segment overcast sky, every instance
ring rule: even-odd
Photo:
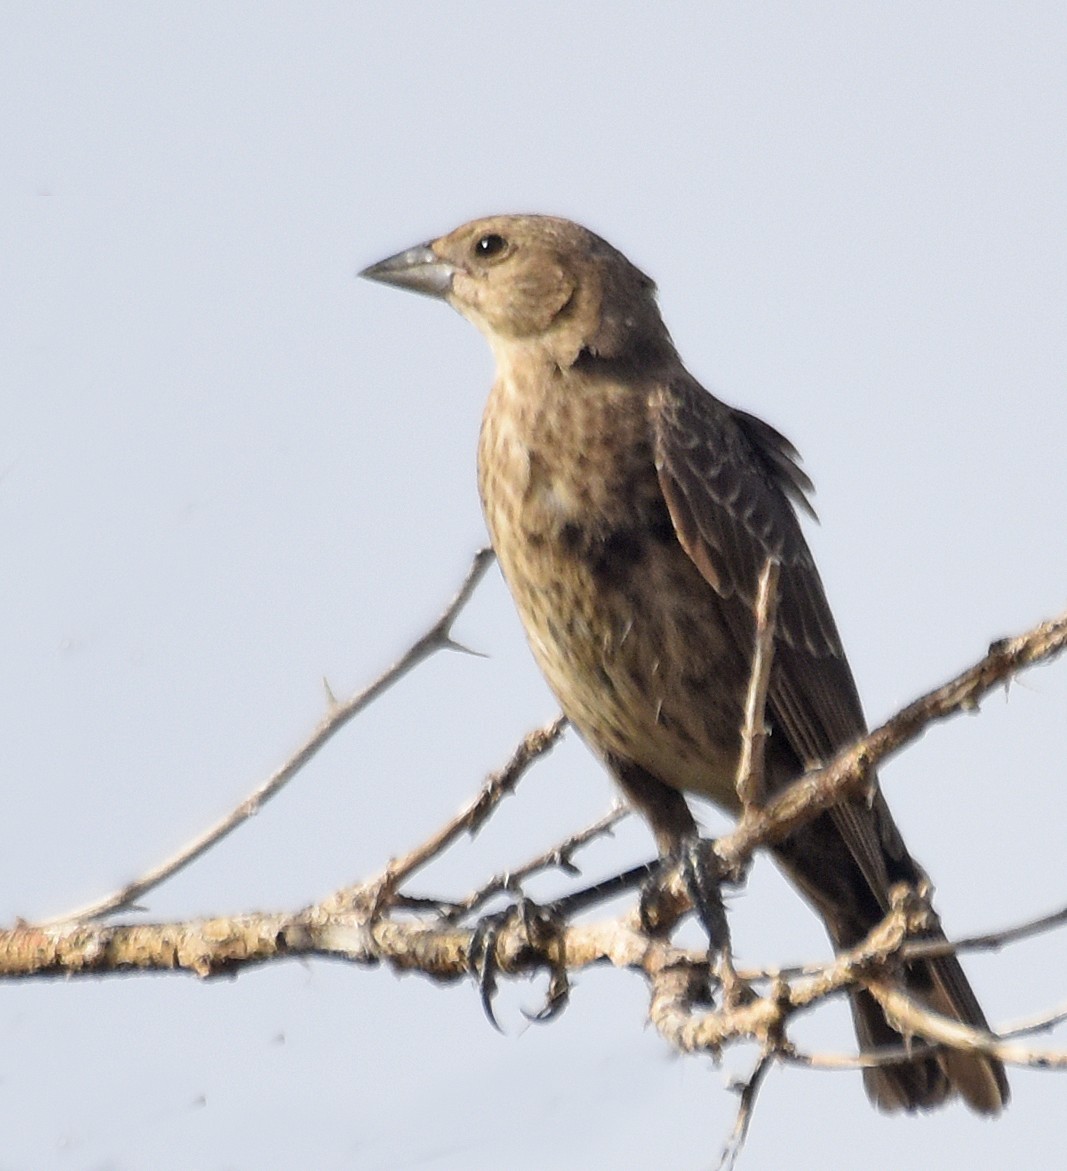
[[[0,769],[3,788],[0,921],[58,913],[139,874],[237,802],[300,742],[324,710],[323,677],[340,696],[370,680],[436,616],[485,538],[473,475],[477,423],[493,370],[485,342],[447,307],[353,279],[358,268],[485,213],[536,210],[581,219],[658,280],[664,314],[689,368],[718,395],[766,418],[795,441],[817,486],[821,525],[809,534],[872,721],[973,662],[990,642],[1061,611],[1067,596],[1067,327],[1067,9],[1056,3],[543,3],[4,4],[0,17]],[[749,1072],[753,1054],[678,1060],[646,1023],[647,993],[638,978],[606,970],[581,976],[566,1014],[548,1028],[524,1024],[541,986],[504,989],[501,1038],[485,1024],[475,991],[341,965],[289,963],[207,985],[182,976],[6,986],[0,999],[0,1169],[368,1168],[703,1168],[712,1164],[735,1110],[728,1079]],[[256,821],[146,902],[151,918],[296,907],[376,871],[455,812],[528,729],[555,713],[494,570],[460,621],[457,636],[489,657],[438,656],[353,725]],[[1032,672],[976,715],[932,731],[882,776],[912,851],[931,872],[950,934],[996,928],[1065,903],[1067,662]],[[876,1115],[854,1074],[773,1071],[761,1096],[743,1168],[1040,1166],[1062,1158],[1063,1075],[1013,1072],[1014,1104],[994,1123],[953,1107],[920,1119]],[[420,879],[419,888],[456,894],[598,816],[614,799],[609,780],[573,737],[529,777],[484,834]],[[764,860],[730,908],[742,964],[825,958],[828,944],[816,919]],[[1001,1025],[1065,999],[1063,936],[966,961],[992,1022]],[[837,1004],[797,1027],[808,1048],[845,1052],[853,1042],[846,1009]],[[650,836],[635,822],[588,860],[590,874],[648,857]]]

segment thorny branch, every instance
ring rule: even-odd
[[[580,874],[572,859],[577,850],[599,837],[609,834],[618,823],[629,814],[629,809],[617,804],[606,814],[582,830],[578,831],[563,842],[538,855],[520,866],[492,877],[474,892],[447,907],[446,918],[451,922],[459,922],[482,907],[497,895],[521,890],[522,883],[535,874],[551,869],[559,869],[570,874]]]
[[[99,918],[134,907],[136,900],[186,867],[256,814],[353,718],[427,658],[442,649],[467,650],[452,639],[451,632],[454,622],[471,597],[495,556],[490,548],[483,548],[477,552],[458,592],[440,617],[396,662],[365,688],[345,701],[338,703],[327,686],[328,710],[318,725],[291,757],[230,812],[170,857],[137,879],[104,897],[41,923],[42,927]]]
[[[876,766],[922,734],[930,725],[962,712],[976,711],[982,699],[993,689],[1007,682],[1028,667],[1057,656],[1067,645],[1067,612],[1015,638],[996,641],[981,660],[945,684],[920,697],[820,769],[812,770],[759,809],[746,809],[735,831],[717,840],[715,848],[727,866],[741,865],[757,848],[779,840],[844,797],[862,795]]]
[[[559,716],[545,725],[526,734],[505,766],[488,777],[481,791],[460,813],[423,843],[402,857],[389,862],[383,875],[368,884],[361,884],[339,892],[333,897],[332,905],[339,909],[345,905],[359,905],[370,892],[377,907],[382,908],[388,903],[402,882],[440,854],[465,833],[475,835],[503,798],[512,792],[529,767],[557,743],[567,724],[565,717]]]
[[[469,976],[478,965],[477,948],[486,935],[464,921],[496,893],[517,891],[530,874],[553,867],[574,874],[574,851],[609,830],[623,814],[617,810],[515,870],[496,876],[460,901],[415,899],[400,892],[401,884],[463,834],[474,835],[533,762],[555,745],[566,724],[562,716],[527,735],[502,770],[490,775],[476,799],[426,842],[388,864],[380,875],[298,911],[156,924],[112,925],[101,922],[189,864],[249,818],[293,777],[340,728],[430,654],[452,646],[451,628],[488,566],[492,554],[482,550],[446,611],[400,659],[369,686],[342,704],[332,699],[326,715],[299,750],[232,812],[166,862],[109,896],[48,922],[0,931],[0,978],[65,977],[126,971],[184,971],[206,978],[287,957],[325,956],[365,965],[384,964],[446,982]],[[765,991],[724,997],[716,1008],[706,952],[683,948],[671,940],[671,927],[690,909],[684,881],[671,879],[660,892],[657,929],[650,934],[643,910],[635,907],[616,919],[584,924],[570,921],[574,914],[635,884],[648,865],[563,900],[549,913],[512,915],[491,936],[493,970],[513,976],[547,970],[565,1000],[567,974],[602,963],[641,973],[650,988],[649,1018],[663,1037],[680,1052],[704,1051],[718,1057],[724,1046],[744,1038],[758,1043],[761,1057],[740,1094],[736,1126],[724,1149],[721,1166],[732,1166],[747,1133],[759,1087],[774,1061],[849,1070],[901,1058],[899,1048],[854,1056],[802,1053],[787,1038],[792,1016],[861,983],[918,1047],[928,1043],[983,1051],[1019,1067],[1067,1069],[1067,1051],[1030,1048],[1013,1039],[1054,1025],[1067,1016],[1064,1006],[993,1035],[944,1018],[916,1003],[891,980],[892,967],[908,958],[949,950],[996,948],[1067,921],[1067,908],[1024,924],[952,944],[909,939],[927,911],[921,893],[898,887],[890,914],[859,945],[825,963],[797,968],[736,973],[738,979]],[[754,854],[845,797],[864,793],[875,767],[938,721],[975,708],[986,694],[1029,666],[1053,658],[1067,646],[1067,613],[990,648],[988,654],[953,680],[921,697],[837,757],[764,803],[762,780],[762,716],[773,641],[775,565],[769,563],[761,580],[755,654],[745,719],[743,760],[736,779],[743,813],[735,829],[712,844],[726,872],[742,868]]]

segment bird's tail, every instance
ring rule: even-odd
[[[878,1108],[888,1111],[931,1109],[958,1093],[974,1111],[985,1114],[997,1114],[1009,1101],[1009,1088],[1002,1062],[985,1054],[945,1047],[925,1052],[907,1060],[865,1069],[863,1076],[868,1095]],[[986,1019],[955,955],[911,963],[904,969],[904,991],[925,1008],[982,1031],[989,1031]],[[901,1045],[905,1040],[886,1018],[884,1011],[869,991],[858,989],[851,994],[851,1007],[861,1051]],[[939,933],[928,938],[935,941],[945,937]]]
[[[888,889],[883,898],[876,897],[858,861],[857,852],[831,812],[798,829],[774,848],[778,862],[821,914],[836,951],[853,948],[881,921],[888,903]],[[978,1051],[916,1046],[914,1054],[902,1060],[864,1068],[865,1089],[875,1105],[886,1111],[932,1109],[957,1093],[977,1112],[994,1115],[1008,1103],[1009,1089],[1002,1062]],[[988,1023],[955,954],[907,963],[898,977],[902,990],[923,1008],[987,1033]],[[860,1047],[864,1051],[890,1047],[898,1049],[907,1042],[869,991],[858,988],[851,993],[851,1007]],[[866,817],[880,816],[878,843],[891,836],[893,849],[885,855],[887,868],[892,867],[892,880],[920,887],[929,883],[921,869],[908,855],[883,804],[877,808],[861,807]],[[940,942],[946,938],[934,921],[922,935],[923,941]]]

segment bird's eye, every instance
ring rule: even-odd
[[[507,241],[500,235],[491,233],[479,238],[475,245],[475,252],[481,258],[490,258],[501,255],[507,249]]]

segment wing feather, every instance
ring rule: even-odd
[[[812,511],[806,500],[813,486],[799,466],[794,446],[770,425],[724,405],[691,380],[677,380],[656,389],[650,399],[658,477],[679,541],[707,582],[722,598],[736,598],[742,605],[725,608],[733,623],[732,633],[746,657],[753,646],[755,601],[760,573],[769,557],[780,565],[775,654],[767,695],[772,722],[804,768],[816,767],[867,731],[861,704],[821,582],[792,503]],[[871,806],[851,801],[833,809],[832,818],[880,904],[888,907],[887,857],[908,857],[880,795]]]

